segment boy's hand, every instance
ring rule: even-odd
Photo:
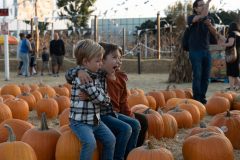
[[[78,72],[78,77],[80,80],[82,84],[86,84],[93,81],[92,79],[87,72],[81,70],[79,71]]]
[[[84,101],[89,100],[89,99],[88,95],[83,92],[80,92],[79,95],[80,100]]]

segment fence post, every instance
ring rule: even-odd
[[[97,15],[95,15],[94,18],[94,38],[95,42],[98,42],[98,22]]]
[[[157,57],[160,61],[161,56],[160,53],[161,48],[160,39],[160,14],[158,11],[157,16],[157,51],[158,51],[157,55],[158,53]]]
[[[126,36],[125,31],[125,27],[123,27],[123,42],[122,53],[124,56],[125,52],[125,44],[126,40],[125,42],[126,38],[125,40]]]
[[[138,48],[137,52],[138,62],[137,60],[138,64],[138,74],[141,74],[141,55],[140,46],[138,43]]]

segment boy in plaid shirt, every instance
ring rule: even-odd
[[[95,42],[91,40],[83,40],[78,42],[74,52],[77,62],[78,66],[74,68],[68,70],[66,74],[66,80],[72,84],[71,103],[69,119],[70,117],[70,127],[79,139],[81,141],[82,147],[80,155],[80,160],[91,160],[94,150],[96,147],[96,138],[102,143],[103,147],[101,156],[101,160],[112,160],[113,158],[115,144],[116,140],[114,136],[110,130],[100,119],[100,107],[104,106],[111,111],[112,105],[111,107],[110,99],[105,93],[102,87],[101,80],[96,72],[101,68],[102,62],[102,58],[104,50],[100,45]],[[79,69],[86,71],[90,75],[93,80],[91,83],[85,84],[81,83],[80,79],[76,76],[72,79],[73,76],[77,74]],[[82,92],[89,96],[87,100],[80,100],[79,93]]]

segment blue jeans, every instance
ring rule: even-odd
[[[130,138],[132,134],[132,129],[130,125],[125,122],[124,122],[121,120],[117,118],[110,115],[104,115],[106,116],[101,116],[101,120],[109,127],[115,136],[116,138],[116,142],[114,154],[114,160],[124,160],[125,152]]]
[[[22,70],[22,75],[27,76],[31,75],[29,73],[29,54],[27,53],[20,53],[20,55],[19,55],[21,60],[23,63],[22,69],[21,72]]]
[[[101,157],[101,160],[113,160],[114,150],[116,140],[113,134],[109,128],[102,122],[100,120],[100,124],[96,126],[78,122],[79,121],[71,120],[70,121],[70,127],[75,134],[79,139],[81,141],[82,147],[80,155],[80,160],[92,160],[92,156],[97,146],[96,143],[96,139],[98,139],[101,143],[103,146]]]
[[[193,91],[193,98],[203,103],[206,103],[206,94],[208,87],[210,74],[211,66],[211,56],[209,52],[207,51],[190,51],[189,53],[189,57],[192,65],[193,77],[192,87]]]

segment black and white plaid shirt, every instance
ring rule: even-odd
[[[110,103],[110,99],[107,95],[104,89],[105,89],[105,77],[103,73],[94,73],[90,72],[85,68],[81,66],[77,66],[77,67],[69,69],[66,73],[65,77],[67,81],[67,82],[72,84],[71,103],[70,113],[69,117],[75,120],[80,121],[83,123],[92,124],[96,124],[99,122],[100,118],[100,108],[101,110],[101,115],[104,114],[109,114],[113,113],[112,104]],[[86,84],[82,84],[77,76],[77,72],[80,70],[83,70],[87,72],[93,80],[93,82],[91,83]],[[80,92],[84,92],[88,95],[89,99],[84,101],[80,100],[79,95]]]

